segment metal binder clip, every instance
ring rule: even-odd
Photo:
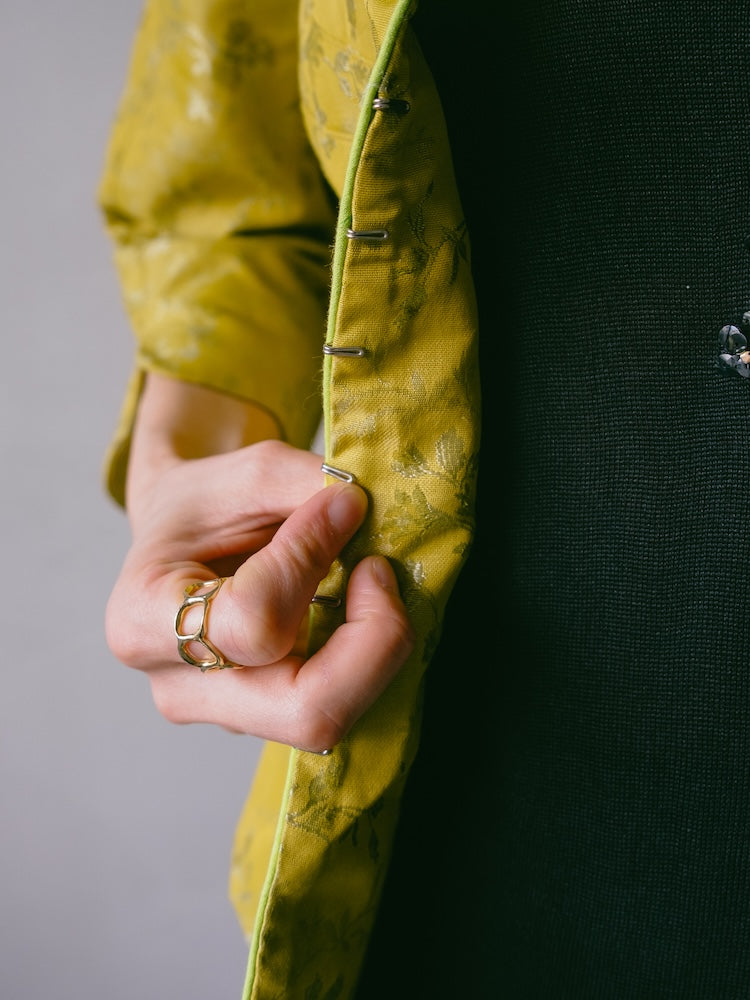
[[[409,112],[412,107],[408,101],[401,99],[392,99],[378,96],[373,100],[372,105],[373,110],[380,111],[392,111],[398,114],[405,114]]]
[[[358,346],[342,347],[326,344],[323,347],[323,354],[331,356],[354,357],[364,357],[366,352],[364,348]]]
[[[359,240],[367,242],[383,242],[387,240],[389,235],[388,231],[384,229],[362,230],[355,230],[349,227],[346,231],[346,235],[349,240]]]
[[[352,483],[356,481],[354,475],[348,471],[337,468],[322,462],[321,469],[325,474],[330,476],[343,482]]]
[[[340,597],[319,594],[315,594],[311,600],[311,603],[327,607],[334,608],[340,607],[342,602]]]

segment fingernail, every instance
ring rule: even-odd
[[[367,509],[367,497],[363,490],[354,484],[345,486],[329,487],[334,494],[329,504],[327,514],[331,525],[336,532],[342,534],[348,534],[352,532],[361,524]]]
[[[397,592],[397,582],[392,568],[387,559],[381,556],[377,556],[372,559],[371,568],[377,583],[384,589],[390,592]]]

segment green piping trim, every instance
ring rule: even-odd
[[[339,303],[342,289],[345,260],[348,243],[346,232],[352,222],[352,206],[354,186],[368,129],[373,116],[372,103],[377,94],[394,49],[397,37],[407,17],[413,0],[399,0],[392,15],[364,93],[357,126],[354,133],[338,212],[332,266],[332,280],[327,321],[326,344],[332,344],[334,337]],[[330,378],[332,358],[325,355],[323,369],[323,407],[326,457],[330,452]]]
[[[258,905],[250,948],[245,982],[243,988],[242,1000],[248,1000],[253,987],[263,927],[267,910],[268,902],[278,869],[278,862],[287,813],[287,806],[290,796],[298,751],[291,749],[282,801],[265,879]]]

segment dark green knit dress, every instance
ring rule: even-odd
[[[424,0],[416,25],[444,98],[473,245],[480,304],[485,415],[477,544],[450,611],[444,642],[428,679],[424,744],[410,786],[392,868],[362,984],[361,998],[500,998],[504,1000],[745,1000],[750,992],[750,380],[716,367],[718,331],[750,309],[750,5],[734,0],[527,0],[514,8]]]

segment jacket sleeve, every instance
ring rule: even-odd
[[[233,0],[148,0],[135,44],[126,86],[108,148],[99,199],[115,246],[115,259],[137,344],[135,373],[108,461],[107,478],[110,491],[122,503],[132,420],[144,372],[154,371],[222,391],[261,405],[273,415],[285,440],[307,447],[319,419],[319,377],[334,214],[333,200],[306,139],[300,112],[297,76],[297,0],[257,0],[251,5]]]

